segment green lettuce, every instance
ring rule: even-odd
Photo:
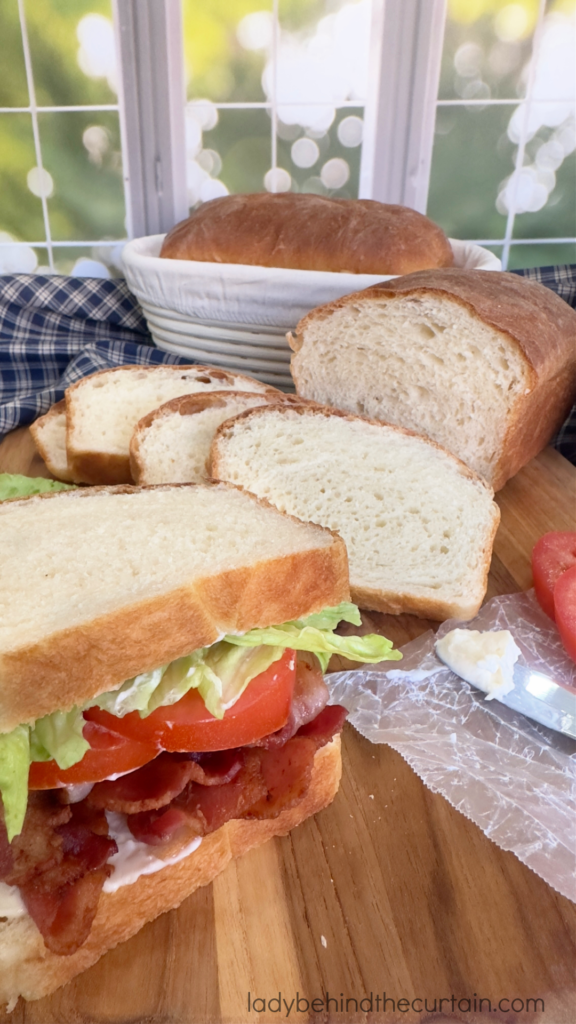
[[[79,762],[90,747],[82,734],[84,722],[82,714],[88,707],[97,706],[120,718],[136,710],[143,719],[159,707],[174,704],[192,689],[197,689],[211,715],[219,719],[237,701],[251,681],[279,659],[286,648],[314,653],[325,671],[332,654],[339,654],[357,662],[374,663],[384,660],[399,660],[402,654],[393,650],[391,642],[380,635],[340,636],[332,632],[341,620],[360,626],[360,614],[355,605],[344,603],[306,618],[270,627],[253,629],[242,635],[229,634],[217,643],[126,681],[118,688],[101,695],[79,708],[66,712],[57,711],[36,721],[33,726],[20,726],[11,733],[0,735],[0,785],[10,839],[21,831],[26,808],[27,782],[30,761],[55,760],[62,770]]]
[[[69,712],[54,712],[36,721],[30,733],[30,753],[32,761],[43,761],[54,759],[60,769],[64,770],[79,762],[90,747],[89,743],[84,739],[82,730],[85,723],[80,710],[75,707]]]
[[[18,474],[0,473],[0,501],[15,498],[25,497],[47,492],[54,492],[63,490],[74,489],[74,485],[66,484],[59,481],[39,477],[33,478]]]
[[[21,832],[26,811],[28,794],[28,777],[30,758],[30,750],[29,727],[23,725],[6,734],[0,734],[0,791],[4,808],[4,818],[9,842]]]

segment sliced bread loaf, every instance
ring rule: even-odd
[[[46,414],[38,418],[30,427],[30,431],[37,449],[44,461],[51,474],[58,479],[67,482],[73,482],[73,477],[68,462],[66,446],[66,403],[63,399],[52,406]]]
[[[129,448],[132,435],[139,420],[169,400],[184,394],[218,390],[241,390],[246,392],[269,393],[270,387],[249,377],[220,369],[197,365],[184,366],[159,366],[155,367],[127,366],[99,372],[81,380],[66,391],[67,435],[67,452],[70,471],[76,481],[97,484],[131,483]]]
[[[209,459],[211,443],[220,424],[247,409],[285,398],[282,393],[270,388],[269,393],[230,392],[218,391],[181,396],[166,403],[139,421],[130,442],[130,461],[132,477],[139,485],[185,482],[199,483],[210,477]]]
[[[351,594],[360,607],[393,613],[407,612],[440,620],[450,617],[473,618],[484,596],[493,543],[500,516],[491,488],[454,456],[436,444],[402,429],[320,407],[277,405],[251,410],[223,424],[217,432],[211,453],[213,477],[232,482],[272,502],[280,510],[340,532],[349,552]]]
[[[350,295],[312,311],[298,324],[296,337],[289,339],[294,351],[291,368],[299,395],[353,413],[359,413],[414,430],[444,445],[497,489],[543,448],[564,419],[576,393],[576,313],[550,289],[512,274],[445,269],[414,273]]]

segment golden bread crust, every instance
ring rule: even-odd
[[[118,686],[125,680],[213,643],[226,632],[242,633],[255,626],[266,626],[298,618],[349,599],[348,564],[345,543],[333,532],[331,544],[256,562],[237,569],[191,580],[189,584],[146,600],[128,601],[124,607],[67,629],[57,631],[30,646],[0,653],[0,719],[4,733],[22,723],[31,722],[57,709],[66,710]],[[99,494],[117,493],[138,495],[142,488],[122,487],[66,491],[10,501],[11,508],[21,501],[96,501]],[[159,485],[158,489],[220,486],[236,490],[232,484],[203,484]],[[251,496],[256,503],[273,509],[269,502]],[[317,526],[324,534],[332,532]]]
[[[61,467],[55,465],[52,460],[52,451],[45,445],[44,428],[49,425],[50,421],[66,412],[66,404],[65,399],[63,399],[51,406],[47,413],[40,417],[30,425],[30,432],[37,450],[42,458],[51,474],[58,479],[70,483],[75,483],[72,472],[69,467],[64,473]]]
[[[160,254],[164,258],[360,274],[404,274],[430,267],[447,267],[453,264],[452,250],[443,230],[422,214],[406,207],[380,203],[373,200],[348,200],[290,193],[272,194],[258,193],[221,197],[201,206],[187,219],[176,225],[166,236]]]
[[[20,994],[27,1000],[38,999],[51,993],[91,966],[106,952],[135,934],[148,922],[179,905],[199,887],[208,884],[225,869],[230,860],[277,835],[281,836],[329,804],[337,792],[341,773],[340,740],[338,736],[316,754],[310,788],[302,801],[295,807],[281,813],[277,818],[260,821],[231,821],[216,832],[204,838],[199,848],[188,857],[152,875],[141,876],[134,884],[122,887],[114,893],[103,893],[90,935],[82,947],[70,956],[58,956],[46,949],[39,932],[29,916],[0,924],[0,1003],[16,999]],[[172,846],[166,846],[163,854],[170,858]],[[179,849],[183,843],[181,838],[173,846]]]

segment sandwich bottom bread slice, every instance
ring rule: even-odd
[[[333,799],[340,775],[339,735],[345,716],[344,709],[330,705],[323,675],[332,652],[369,663],[399,656],[383,636],[343,637],[333,632],[340,620],[359,623],[358,611],[349,601],[346,553],[342,540],[329,531],[280,514],[275,508],[229,485],[69,490],[0,504],[0,793],[0,999],[13,1004],[19,995],[31,1000],[52,992],[162,912],[178,906],[196,888],[211,881],[235,856],[275,835],[282,835]]]
[[[213,477],[233,483],[273,503],[280,510],[337,531],[346,542],[350,566],[350,583],[353,600],[365,608],[396,614],[404,612],[441,620],[451,617],[470,619],[477,613],[485,593],[493,543],[500,516],[491,488],[454,456],[435,443],[402,429],[309,403],[305,406],[269,406],[249,411],[223,424],[216,433],[211,455]]]

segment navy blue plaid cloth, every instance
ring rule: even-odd
[[[166,353],[154,347],[141,308],[123,280],[84,279],[69,277],[18,274],[0,277],[0,437],[17,427],[28,425],[64,396],[65,389],[81,378],[100,370],[127,364],[187,364],[195,361]]]
[[[172,355],[155,348],[140,307],[124,281],[20,274],[0,277],[0,437],[19,426],[28,425],[64,396],[65,389],[79,379],[99,370],[127,364],[186,364],[194,361]],[[576,266],[558,266],[515,271],[552,289],[572,306],[576,308]],[[567,458],[576,465],[576,405],[552,443]]]

